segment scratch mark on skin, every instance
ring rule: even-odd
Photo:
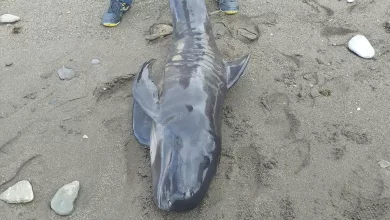
[[[38,155],[35,155],[24,161],[19,167],[16,171],[14,175],[7,180],[2,180],[4,181],[0,182],[0,187],[2,187],[2,186],[7,184],[15,179],[21,171],[21,170],[27,166],[34,160],[42,156],[41,154],[36,154]]]

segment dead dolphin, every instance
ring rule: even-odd
[[[144,63],[140,71],[135,77],[133,87],[133,132],[138,141],[143,145],[150,147],[154,201],[161,210],[180,212],[195,209],[203,199],[217,170],[221,153],[221,115],[227,90],[233,86],[243,74],[249,60],[249,54],[237,60],[229,62],[224,61],[214,39],[211,25],[204,0],[169,0],[173,24],[174,42],[169,55],[159,89],[150,78],[153,59]]]

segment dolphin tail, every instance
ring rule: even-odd
[[[135,136],[140,143],[145,146],[150,146],[150,136],[153,120],[155,120],[157,116],[158,89],[150,78],[151,68],[155,60],[153,59],[144,63],[139,73],[137,74],[133,84],[133,131]]]
[[[241,57],[235,60],[228,62],[226,62],[228,77],[227,76],[228,81],[227,86],[228,89],[232,87],[239,79],[242,75],[244,75],[246,67],[247,67],[250,57],[250,55],[248,54],[246,55]]]

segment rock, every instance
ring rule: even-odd
[[[64,67],[63,67],[59,69],[58,70],[57,72],[59,77],[61,80],[69,80],[73,79],[76,75],[75,71],[72,69]]]
[[[237,30],[237,33],[242,36],[249,40],[250,41],[254,41],[258,39],[259,37],[258,33],[256,33],[252,31],[250,31],[245,28],[241,28]]]
[[[88,139],[88,136],[87,135],[83,135],[83,139]]]
[[[319,92],[319,87],[316,85],[315,87],[314,85],[310,92],[311,97],[314,98],[318,97],[322,94]]]
[[[55,105],[56,104],[58,100],[56,99],[58,98],[54,98],[48,102],[50,103],[48,104]]]
[[[365,36],[361,35],[357,35],[350,39],[350,40],[348,43],[348,48],[359,56],[363,58],[369,59],[375,56],[375,50]]]
[[[4,14],[0,16],[0,23],[12,23],[16,22],[20,20],[20,17],[10,14]]]
[[[1,194],[0,195],[0,200],[2,200],[8,203],[27,203],[32,201],[34,197],[32,187],[29,181],[23,180],[18,182],[14,185],[9,188]]]
[[[91,64],[96,65],[96,64],[100,64],[100,60],[98,59],[92,59],[91,62]]]
[[[150,31],[150,34],[146,36],[145,35],[145,39],[150,41],[172,34],[173,30],[173,27],[170,25],[165,24],[161,23],[162,24],[156,24],[152,25],[149,31]]]
[[[353,0],[347,0],[348,3],[353,3],[355,1]]]
[[[78,181],[74,181],[70,183],[65,185],[58,190],[51,201],[51,207],[53,211],[59,215],[69,215],[73,212],[74,208],[74,202],[78,195],[79,189],[80,189],[80,185]]]
[[[378,162],[379,166],[383,168],[386,168],[390,166],[390,162],[385,160],[382,160]]]

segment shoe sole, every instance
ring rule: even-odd
[[[114,27],[120,24],[120,20],[118,23],[102,23],[103,26],[110,27]],[[131,7],[132,6],[129,6],[125,8],[124,7],[123,12],[127,12]]]
[[[238,13],[238,10],[227,10],[229,11],[224,11],[225,14],[229,15],[233,15]]]
[[[103,23],[103,26],[109,27],[113,27],[117,26],[120,22],[116,23]]]

